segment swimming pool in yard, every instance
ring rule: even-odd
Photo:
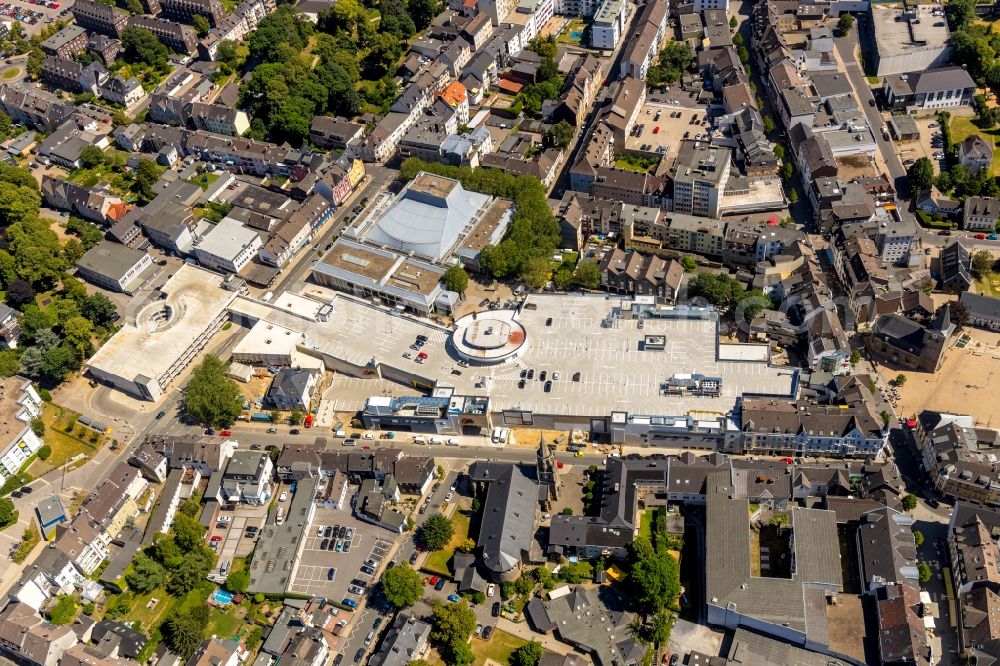
[[[212,595],[212,600],[217,603],[223,605],[227,605],[231,603],[233,598],[233,594],[221,589],[216,589]]]

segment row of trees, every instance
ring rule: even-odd
[[[401,166],[401,179],[406,183],[422,171],[427,171],[443,176],[459,180],[466,189],[501,197],[512,199],[515,205],[514,216],[506,238],[497,245],[490,245],[483,249],[480,260],[482,268],[488,276],[499,279],[520,277],[536,286],[540,274],[547,278],[545,271],[551,272],[550,259],[560,240],[559,225],[546,202],[546,192],[540,181],[528,176],[516,176],[497,169],[456,167],[409,158]],[[544,260],[544,271],[539,270]]]
[[[976,173],[970,173],[962,164],[956,163],[949,168],[941,171],[935,178],[932,161],[925,157],[920,157],[908,168],[908,175],[911,186],[918,192],[927,191],[933,184],[943,193],[952,195],[958,199],[963,199],[972,196],[982,196],[995,197],[1000,196],[1000,184],[987,168]]]
[[[1000,92],[1000,38],[1000,34],[994,33],[990,26],[975,23],[975,0],[949,0],[944,7],[946,15],[952,28],[951,40],[952,50],[951,57],[952,63],[966,67],[971,77],[979,84],[988,86],[996,92]]]

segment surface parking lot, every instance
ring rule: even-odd
[[[360,603],[361,595],[348,592],[354,578],[363,581],[370,587],[378,579],[396,535],[385,529],[356,519],[349,512],[320,507],[316,511],[305,540],[304,548],[290,591],[297,593],[324,597],[336,602],[349,598]],[[333,528],[338,526],[353,530],[352,538],[348,539],[326,537],[326,528]],[[360,569],[368,559],[373,559],[378,566],[374,576],[362,573]],[[349,542],[349,550],[341,553],[329,548],[331,538],[335,544]],[[328,548],[322,550],[323,540],[327,541]],[[319,527],[323,527],[324,536],[320,536]],[[334,570],[331,580],[330,569]]]
[[[929,159],[932,163],[935,173],[939,173],[943,162],[932,157],[943,152],[942,144],[932,145],[933,134],[941,130],[935,115],[925,117],[915,117],[914,119],[919,129],[920,136],[917,140],[913,140],[897,142],[899,157],[905,166],[909,166],[910,161],[925,157]]]
[[[219,555],[217,562],[219,567],[237,557],[247,557],[253,550],[255,543],[255,538],[248,537],[246,531],[248,527],[255,527],[259,530],[264,524],[267,510],[266,506],[240,505],[232,510],[219,509],[207,536],[210,544],[217,544],[214,548]]]
[[[681,140],[685,138],[694,138],[701,134],[707,134],[709,130],[705,108],[685,108],[660,102],[647,101],[636,120],[632,134],[627,137],[626,144],[627,151],[676,155]],[[704,124],[693,124],[693,119]],[[678,114],[680,117],[671,117]]]

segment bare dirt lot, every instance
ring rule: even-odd
[[[962,348],[953,345],[948,351],[940,371],[936,374],[905,372],[907,380],[901,389],[897,412],[901,416],[912,416],[923,410],[929,410],[973,415],[980,425],[991,427],[1000,422],[1000,415],[994,410],[994,398],[990,389],[994,378],[1000,378],[1000,334],[965,327],[959,336],[968,335],[969,342]],[[901,372],[880,367],[880,372],[886,380],[894,378]]]

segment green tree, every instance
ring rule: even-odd
[[[198,606],[191,610],[186,612],[175,611],[163,624],[161,628],[165,641],[170,649],[184,659],[188,659],[204,638],[205,631],[207,626],[209,614],[207,606]]]
[[[794,205],[799,201],[799,197],[797,188],[793,186],[789,192],[788,199],[790,204]]]
[[[681,258],[680,262],[685,272],[690,273],[694,272],[697,268],[697,263],[695,259],[688,255],[686,255]]]
[[[679,567],[677,561],[667,550],[665,545],[661,543],[654,547],[646,537],[639,537],[630,546],[630,558],[632,565],[631,583],[637,600],[647,613],[659,613],[665,609],[674,607],[680,592]]]
[[[922,546],[925,540],[923,533],[919,530],[914,530],[913,533],[915,544],[918,547]]]
[[[94,224],[86,220],[73,216],[66,221],[66,231],[78,237],[85,250],[89,250],[104,239],[104,232]]]
[[[841,35],[845,35],[849,33],[853,26],[855,21],[854,17],[850,14],[845,13],[840,16],[837,25],[838,30]]]
[[[141,202],[146,203],[152,200],[155,196],[152,188],[158,180],[160,176],[160,171],[158,166],[153,161],[146,159],[140,159],[136,168],[134,187],[135,191]]]
[[[537,641],[532,641],[519,647],[510,655],[509,662],[510,666],[537,666],[541,657],[543,652],[541,643]]]
[[[439,0],[409,0],[407,3],[407,9],[418,31],[423,30],[429,26],[431,22],[441,11],[441,4]]]
[[[52,452],[52,447],[46,444],[39,448],[37,454],[39,459],[44,461],[50,459]],[[42,432],[44,435],[44,423],[39,419],[34,419],[32,422],[32,427],[34,431],[36,421],[41,427]]]
[[[17,514],[12,500],[8,498],[0,498],[0,529],[8,526],[16,520]]]
[[[216,60],[224,65],[230,71],[237,71],[242,63],[236,44],[232,41],[227,39],[221,41],[217,47],[216,56]]]
[[[92,145],[87,145],[81,150],[80,157],[81,162],[84,168],[92,168],[101,164],[104,159],[104,153],[99,147]]]
[[[81,305],[81,314],[96,326],[104,326],[112,323],[114,318],[117,314],[117,308],[104,294],[98,293],[90,295],[86,296]]]
[[[211,29],[211,24],[205,16],[198,14],[196,14],[191,17],[191,25],[195,30],[199,37],[205,37]]]
[[[850,358],[850,362],[852,365],[857,365],[860,361],[862,356],[860,350],[854,350],[851,354]]]
[[[37,190],[14,183],[0,180],[0,224],[4,227],[30,219],[36,215],[41,204],[41,199]]]
[[[566,121],[561,120],[550,128],[545,135],[546,144],[560,149],[564,149],[568,147],[576,133],[575,128]]]
[[[381,586],[384,595],[389,602],[398,609],[411,606],[419,600],[423,593],[423,583],[420,575],[407,564],[403,564],[386,570],[381,577]]]
[[[430,638],[440,645],[445,646],[466,642],[471,635],[476,625],[476,617],[471,608],[463,603],[436,603],[432,609],[431,620],[432,629]]]
[[[735,15],[732,15],[729,21],[730,29],[735,30],[738,26],[738,21]]]
[[[972,271],[977,278],[981,278],[988,274],[993,266],[994,260],[992,253],[987,250],[981,250],[974,253],[972,257]]]
[[[81,316],[74,316],[67,320],[63,326],[63,334],[67,343],[76,350],[80,358],[84,358],[89,355],[92,350],[91,340],[94,334],[93,325],[89,320]]]
[[[920,562],[917,566],[918,572],[918,579],[921,584],[925,584],[929,582],[932,576],[932,571],[928,564],[924,562]]]
[[[145,553],[138,553],[132,562],[131,569],[126,575],[125,580],[131,590],[138,594],[145,594],[165,585],[167,580],[167,571],[161,564]]]
[[[457,263],[451,265],[445,272],[442,277],[442,281],[446,289],[457,293],[463,296],[468,287],[469,279],[469,275],[461,264]]]
[[[182,554],[193,552],[197,549],[202,547],[202,545],[206,530],[195,518],[184,512],[178,512],[175,517],[172,527],[173,539]]]
[[[304,416],[303,411],[296,409],[291,411],[288,421],[291,425],[295,426],[299,425],[303,422]]]
[[[552,275],[552,270],[549,259],[545,257],[539,256],[529,260],[526,271],[523,276],[528,287],[535,290],[542,289],[550,279]]]
[[[45,614],[50,623],[54,625],[66,625],[72,622],[76,615],[78,606],[75,598],[70,595],[59,595],[56,602]]]
[[[975,0],[949,0],[944,7],[945,13],[954,31],[958,32],[958,28],[964,27],[971,22],[975,15]]]
[[[185,405],[187,413],[199,422],[207,424],[232,423],[241,414],[243,401],[242,395],[235,382],[227,377],[228,364],[213,355],[207,355],[201,363],[195,368],[185,391]]]
[[[783,159],[785,154],[784,147],[779,144],[775,144],[773,149],[773,153],[775,157],[779,160]]]
[[[170,51],[150,30],[140,27],[129,27],[122,32],[122,58],[127,62],[134,64],[146,65],[159,71],[164,72],[169,69],[168,59]]]
[[[901,499],[901,504],[902,508],[907,511],[911,511],[916,508],[918,502],[917,497],[911,494],[906,494]]]
[[[930,160],[925,157],[921,157],[914,162],[909,168],[908,173],[908,179],[915,192],[922,192],[929,189],[934,180],[933,166]]]
[[[905,374],[900,373],[896,377],[892,382],[895,386],[899,387],[903,386],[906,382],[907,378]]]
[[[418,531],[418,537],[421,543],[429,550],[439,550],[449,543],[454,533],[454,527],[451,521],[443,515],[439,513],[435,513],[426,520],[420,527]]]
[[[579,285],[591,289],[595,289],[599,287],[601,282],[601,273],[600,268],[595,260],[585,259],[579,262],[574,273],[574,282]]]
[[[246,570],[242,569],[229,573],[225,582],[225,589],[234,594],[241,594],[246,593],[250,582],[249,574]]]

